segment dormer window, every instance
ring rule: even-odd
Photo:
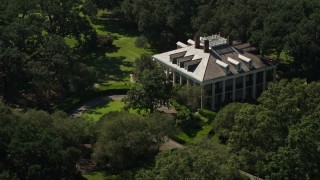
[[[197,68],[200,63],[202,59],[194,59],[196,60],[189,61],[184,63],[184,69],[185,69],[190,72],[192,72]]]
[[[223,68],[226,74],[229,74],[230,72],[229,65],[219,60],[216,60],[216,62],[219,66]]]
[[[240,59],[248,64],[248,65],[251,70],[252,66],[252,60],[251,59],[240,54],[238,55],[239,59]]]
[[[241,63],[238,61],[232,58],[228,57],[228,62],[229,62],[234,65],[236,66],[238,72],[241,71]]]

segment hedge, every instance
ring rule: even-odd
[[[209,121],[213,121],[215,118],[217,114],[217,113],[207,109],[200,109],[199,112],[200,115],[204,117],[208,118]]]

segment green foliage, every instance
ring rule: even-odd
[[[136,40],[135,42],[135,46],[139,48],[147,48],[148,44],[148,43],[147,39],[143,36],[139,36]]]
[[[107,0],[109,1],[101,0],[93,0],[93,1],[99,9],[105,9],[112,10],[120,7],[122,1],[123,3],[123,0]]]
[[[172,92],[172,87],[165,75],[163,69],[154,65],[152,61],[150,56],[143,55],[142,58],[138,59],[136,65],[137,63],[137,68],[142,70],[138,75],[138,84],[128,91],[128,93],[124,101],[126,105],[127,110],[131,108],[136,109],[140,112],[142,110],[146,110],[152,113],[157,108],[163,106],[168,106],[169,102],[169,98],[171,98]],[[153,66],[154,69],[145,69],[143,68],[151,67]]]
[[[51,115],[41,111],[29,110],[25,112],[17,112],[6,107],[0,102],[0,136],[0,154],[0,173],[0,177],[6,179],[60,179],[64,178],[69,179],[74,179],[80,177],[74,165],[80,157],[80,148],[82,144],[89,143],[94,137],[90,124],[82,119],[74,119],[68,118],[66,114],[62,113],[55,113]]]
[[[122,11],[125,16],[129,19],[135,21],[139,29],[144,35],[148,40],[152,46],[158,49],[167,49],[174,46],[175,42],[179,39],[186,39],[186,34],[190,33],[191,29],[190,24],[190,20],[194,12],[196,1],[190,0],[186,3],[187,2],[181,0],[175,1],[171,1],[167,0],[161,1],[152,0],[132,1],[125,0],[122,4]]]
[[[98,7],[97,6],[94,2],[95,1],[89,0],[85,0],[83,4],[82,10],[84,14],[90,16],[94,16],[96,15],[98,11]]]
[[[134,63],[135,73],[138,77],[139,78],[143,78],[144,72],[148,70],[153,70],[157,68],[157,64],[153,61],[151,55],[147,54],[143,54],[138,58],[136,59]]]
[[[188,0],[187,2],[179,0],[173,2],[168,0],[159,1],[155,0],[124,0],[114,4],[118,7],[121,3],[121,12],[127,20],[135,22],[139,29],[147,39],[151,45],[159,50],[165,50],[172,49],[177,41],[184,41],[197,35],[209,35],[219,33],[223,36],[243,42],[249,42],[258,49],[261,55],[275,54],[278,60],[282,52],[286,52],[290,56],[294,58],[294,61],[289,68],[297,75],[303,76],[311,80],[318,80],[320,76],[319,70],[320,64],[318,60],[320,43],[316,40],[319,32],[319,16],[320,12],[316,0],[301,0],[303,1],[291,0],[287,1],[281,0],[276,0],[272,2],[268,0],[246,0],[224,1],[220,0],[210,1],[204,1]]]
[[[319,171],[319,149],[317,145],[319,142],[318,132],[315,128],[319,127],[318,120],[319,104],[320,98],[319,93],[314,93],[319,91],[320,87],[319,83],[314,82],[308,84],[303,80],[295,79],[291,81],[283,80],[278,83],[271,84],[258,100],[260,104],[257,105],[243,104],[234,116],[234,123],[230,135],[229,144],[233,153],[237,155],[242,164],[242,169],[249,172],[254,172],[254,174],[267,179],[304,179],[308,177],[311,179],[316,179],[320,176]],[[216,119],[220,118],[218,113]]]
[[[100,48],[101,47],[111,47],[115,38],[110,32],[109,34],[105,35],[98,35],[98,40]]]
[[[183,144],[186,143],[194,143],[209,137],[210,136],[209,134],[212,128],[210,124],[212,122],[207,118],[202,116],[198,113],[192,113],[187,107],[180,104],[176,101],[173,98],[170,102],[172,105],[177,111],[177,113],[175,117],[176,125],[181,129],[171,136],[170,137],[175,140]],[[213,111],[212,114],[213,116]]]
[[[225,129],[223,129],[220,133],[218,137],[219,138],[219,142],[223,144],[227,144],[227,142],[229,138],[230,131]]]
[[[198,113],[204,117],[208,118],[208,121],[211,122],[214,120],[217,115],[218,114],[210,110],[206,109],[201,109],[197,112],[200,112]]]
[[[222,138],[228,137],[229,132],[233,129],[232,128],[235,124],[235,116],[244,104],[238,103],[231,103],[227,105],[217,113],[215,118],[212,124],[214,131],[217,132],[222,129],[224,133],[223,132]]]
[[[130,81],[130,74],[132,74],[134,70],[134,60],[139,57],[143,54],[150,54],[152,50],[148,49],[143,49],[135,47],[135,42],[139,34],[139,33],[135,26],[132,25],[132,23],[125,20],[120,16],[113,16],[114,12],[99,10],[97,17],[91,17],[92,24],[98,34],[103,35],[112,34],[115,38],[111,47],[103,48],[96,48],[97,43],[92,41],[93,45],[88,45],[89,52],[85,51],[84,58],[86,64],[93,67],[97,75],[97,82],[101,86],[95,89],[101,92],[112,89],[130,89],[133,85]]]
[[[184,104],[192,111],[195,112],[201,107],[201,100],[202,90],[200,86],[182,86],[176,93],[176,99],[177,99],[179,103]],[[203,94],[205,100],[205,94]]]
[[[92,33],[92,28],[88,21],[80,15],[81,11],[79,8],[83,2],[79,0],[70,0],[61,2],[41,1],[24,1],[23,3],[15,0],[2,4],[4,5],[0,9],[1,15],[0,32],[0,77],[2,84],[2,94],[5,102],[19,104],[25,107],[37,107],[43,109],[50,109],[62,101],[70,94],[88,89],[92,84],[95,74],[92,70],[80,62],[77,52],[70,48],[65,42],[65,37],[77,39],[80,44],[89,38],[89,34]],[[86,78],[79,82],[80,76],[86,76]],[[88,35],[85,39],[81,37]]]
[[[187,107],[180,104],[176,101],[173,98],[170,102],[177,112],[176,117],[176,125],[183,128],[186,128],[192,123],[193,117],[191,112]]]
[[[161,153],[156,157],[156,161],[154,166],[149,170],[144,169],[139,171],[137,175],[136,174],[136,179],[189,179],[235,179],[237,175],[237,170],[226,162],[226,157],[219,155],[221,153],[216,149],[209,143],[205,143],[203,144],[199,144],[182,149],[171,151],[166,151]]]
[[[146,160],[150,159],[158,150],[163,141],[164,135],[168,133],[172,130],[172,125],[173,121],[171,117],[163,114],[151,114],[145,117],[131,114],[117,112],[113,112],[103,117],[97,124],[99,131],[98,136],[98,140],[94,149],[94,153],[93,155],[100,167],[106,167],[108,163],[114,169],[121,169],[134,166],[141,163]]]

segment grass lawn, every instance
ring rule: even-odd
[[[207,137],[207,136],[212,128],[212,126],[210,125],[206,125],[202,126],[200,130],[195,133],[197,134],[193,137],[188,136],[186,133],[181,130],[179,131],[178,132],[176,136],[177,138],[182,140],[186,142],[187,143],[195,143],[200,141],[204,138]]]
[[[99,120],[102,116],[110,112],[115,111],[122,111],[124,107],[124,103],[120,100],[110,100],[110,102],[106,105],[100,106],[94,109],[88,111],[81,116],[85,118],[86,119],[93,119],[94,121],[95,122]]]
[[[137,48],[135,45],[136,38],[140,36],[139,32],[137,31],[137,27],[130,23],[115,18],[111,18],[109,13],[105,11],[99,11],[97,17],[92,19],[92,25],[96,30],[98,34],[106,34],[110,33],[116,37],[112,47],[104,48],[100,48],[95,50],[87,55],[88,65],[94,67],[97,73],[98,78],[98,82],[100,86],[98,90],[116,89],[120,89],[130,88],[130,74],[133,73],[133,64],[135,59],[139,57],[143,54],[152,54],[154,51],[150,49]]]
[[[280,59],[282,64],[287,64],[285,65],[291,64],[294,60],[294,58],[286,53],[287,52],[282,51],[280,54],[279,59]],[[277,57],[276,53],[274,53],[270,55],[272,58],[276,59]]]
[[[91,172],[93,173],[88,173],[83,175],[83,177],[84,177],[88,180],[99,180],[112,179],[116,179],[116,177],[111,176],[105,174],[107,173],[101,172]]]
[[[209,121],[207,117],[202,116],[197,112],[196,111],[195,116],[197,116],[200,121],[198,123],[200,127],[201,128],[197,128],[197,130],[193,129],[194,132],[190,133],[193,135],[187,135],[189,134],[180,129],[174,136],[174,140],[175,139],[182,141],[186,143],[196,143],[201,141],[206,138],[208,138],[209,133],[212,129],[212,121]],[[229,153],[227,152],[228,146],[220,143],[219,136],[222,133],[220,132],[216,132],[211,138],[210,136],[210,140],[219,151],[225,154]]]
[[[153,54],[155,50],[138,48],[135,45],[136,38],[140,36],[136,26],[131,23],[116,19],[117,18],[111,18],[109,13],[105,11],[99,11],[97,17],[91,19],[91,23],[96,30],[98,34],[106,34],[110,33],[117,37],[114,41],[112,47],[104,48],[96,48],[91,52],[83,54],[86,64],[94,68],[97,76],[97,82],[100,86],[94,89],[90,94],[80,95],[74,95],[56,109],[69,110],[73,108],[75,104],[90,98],[91,94],[94,94],[101,92],[105,92],[109,90],[119,90],[130,89],[133,85],[130,81],[130,76],[133,72],[133,66],[134,60],[144,54]],[[72,47],[76,46],[76,40],[72,38],[66,38],[66,43]]]
[[[134,179],[134,176],[140,168],[143,168],[144,166],[140,167],[139,167],[128,170],[126,170],[116,173],[109,173],[101,171],[94,172],[88,173],[81,175],[88,180],[116,180],[123,179],[125,180],[130,179]],[[147,166],[146,164],[145,166]]]
[[[124,179],[122,180],[132,179],[134,178],[134,174],[135,174],[137,170],[135,169],[131,170],[130,172],[130,170],[122,171],[121,172],[117,174],[113,174],[100,171],[98,172],[87,173],[82,176],[88,180],[119,180]]]
[[[88,111],[81,116],[85,118],[86,119],[91,119],[95,122],[97,121],[104,115],[114,111],[123,111],[123,109],[125,105],[121,100],[110,100],[108,104],[99,106],[95,108]],[[135,110],[130,109],[128,113],[137,114],[139,113]],[[142,110],[141,115],[143,115],[147,114],[147,112]]]

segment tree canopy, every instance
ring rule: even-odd
[[[236,155],[241,163],[241,168],[246,171],[267,179],[304,179],[308,178],[313,179],[318,179],[320,175],[318,169],[320,168],[319,159],[319,145],[320,140],[318,136],[319,118],[319,105],[320,97],[318,92],[320,88],[319,82],[308,83],[304,80],[295,79],[293,80],[282,80],[278,83],[269,84],[268,90],[264,92],[258,100],[260,104],[245,104],[238,106],[239,110],[235,113],[230,135],[229,143],[231,152]],[[231,106],[225,108],[221,112],[227,111]],[[218,113],[217,117],[221,116]],[[228,124],[229,129],[231,124]]]
[[[69,118],[63,113],[57,113],[50,115],[42,111],[30,110],[24,113],[9,108],[0,103],[0,156],[0,177],[5,177],[9,179],[60,179],[64,178],[69,179],[74,179],[80,176],[74,164],[79,160],[81,153],[81,145],[85,143],[90,143],[92,137],[90,123],[81,119],[73,119]]]
[[[5,102],[19,104],[22,106],[35,107],[49,110],[56,104],[63,101],[71,93],[82,91],[90,88],[94,79],[95,74],[93,70],[82,63],[77,50],[69,47],[65,42],[65,38],[74,38],[78,40],[79,51],[87,38],[83,38],[83,36],[88,36],[94,32],[89,22],[85,17],[80,14],[84,12],[81,8],[83,1],[78,0],[58,1],[21,1],[14,0],[12,1],[4,1],[0,9],[0,73],[1,91]],[[79,81],[79,77],[86,77],[86,81]]]
[[[135,22],[139,29],[148,40],[154,48],[162,51],[174,48],[177,41],[184,41],[197,35],[201,36],[221,33],[220,34],[225,37],[229,36],[236,40],[243,42],[249,42],[260,51],[261,55],[266,55],[275,54],[278,59],[283,52],[288,57],[293,57],[294,61],[292,70],[298,74],[303,75],[310,80],[314,80],[319,79],[319,52],[320,45],[318,40],[320,8],[317,0],[276,0],[271,2],[270,0],[216,0],[212,1],[207,0],[195,1],[197,0],[179,1],[164,0],[160,1],[152,0],[123,0],[113,4],[126,19]]]
[[[126,97],[124,101],[126,104],[126,109],[136,109],[140,112],[141,110],[145,110],[150,112],[154,112],[158,107],[164,106],[168,106],[172,93],[172,86],[169,82],[164,72],[163,68],[159,67],[155,62],[151,60],[151,56],[142,55],[139,59],[136,60],[136,74],[138,78],[137,84],[133,88],[129,90]]]
[[[136,179],[140,180],[145,179],[149,180],[154,179],[176,179],[180,180],[185,179],[234,179],[238,176],[238,172],[235,168],[235,166],[231,166],[226,162],[227,158],[222,155],[214,146],[207,142],[200,144],[187,146],[186,148],[170,151],[166,151],[162,152],[156,156],[155,164],[150,170],[144,169],[140,170],[136,176]]]
[[[98,124],[98,139],[95,147],[93,156],[97,161],[99,166],[105,168],[106,168],[108,163],[112,169],[121,169],[136,166],[149,159],[157,153],[162,142],[163,144],[164,136],[172,130],[174,121],[170,116],[162,114],[151,114],[145,117],[126,113],[113,112],[103,117]]]
[[[204,100],[206,95],[207,94],[202,94],[203,92],[200,86],[192,86],[186,85],[188,86],[182,86],[175,94],[176,99],[182,104],[185,104],[191,111],[195,112],[199,109],[201,108],[201,97],[202,95]]]

